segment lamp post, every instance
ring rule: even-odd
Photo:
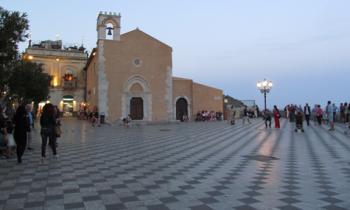
[[[271,81],[267,81],[265,78],[263,81],[258,81],[257,83],[257,87],[260,91],[263,95],[264,93],[264,110],[266,110],[266,97],[267,93],[269,93],[273,86],[273,83]]]

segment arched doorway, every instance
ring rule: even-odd
[[[73,116],[74,108],[74,97],[70,95],[65,95],[64,97],[63,95],[62,104],[62,110],[63,116]]]
[[[140,97],[132,97],[130,101],[130,115],[132,120],[142,120],[144,116],[143,109],[143,99]]]
[[[188,103],[186,99],[184,98],[179,98],[176,103],[176,120],[181,120],[181,121],[183,120],[183,116],[187,116],[188,118]]]
[[[122,105],[122,118],[126,117],[129,115],[134,119],[150,121],[152,120],[152,97],[149,86],[148,82],[144,78],[139,75],[133,75],[127,80],[123,86]]]

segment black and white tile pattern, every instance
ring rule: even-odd
[[[40,163],[40,140],[37,131],[34,132],[34,151],[26,151],[22,164],[18,165],[15,159],[0,159],[0,209],[7,210],[61,209],[112,210],[122,209],[141,210],[180,210],[273,209],[289,210],[296,209],[325,209],[329,210],[350,209],[350,136],[345,134],[343,128],[339,126],[335,132],[329,132],[326,127],[311,126],[305,128],[305,133],[295,133],[291,124],[283,119],[281,130],[265,129],[263,122],[259,119],[248,125],[242,125],[239,121],[234,127],[225,122],[203,123],[191,123],[136,126],[129,128],[124,128],[118,125],[107,125],[93,128],[85,121],[65,120],[63,124],[63,134],[59,141],[58,151],[60,155],[58,159],[53,158],[50,150],[45,164]]]

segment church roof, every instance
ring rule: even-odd
[[[179,77],[172,76],[174,77],[171,77],[175,80],[193,80],[191,79]]]
[[[126,37],[132,34],[137,33],[141,34],[141,35],[145,36],[150,39],[159,43],[171,49],[172,51],[172,47],[157,39],[146,33],[138,28],[137,28],[133,30],[122,34],[121,37],[122,40],[124,36],[125,37]]]

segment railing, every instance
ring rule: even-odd
[[[73,89],[77,88],[77,80],[73,79],[75,80],[67,81],[63,81],[62,87],[64,88],[62,89]]]

